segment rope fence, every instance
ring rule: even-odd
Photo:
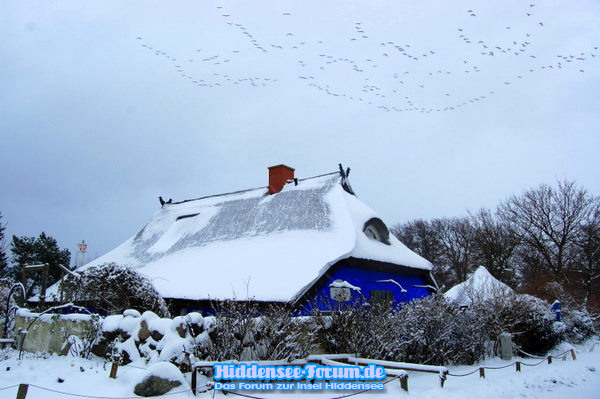
[[[448,373],[449,376],[458,377],[463,377],[471,375],[475,373],[481,369],[476,369],[468,373],[462,374],[458,374]]]
[[[18,387],[17,395],[16,399],[25,399],[29,388],[31,387],[45,391],[63,395],[68,396],[84,398],[91,399],[136,399],[141,396],[128,396],[124,397],[106,396],[99,396],[80,394],[72,393],[48,388],[40,386],[33,384],[18,384],[3,389]],[[166,393],[160,396],[167,396],[181,394],[193,391],[190,389],[186,389],[178,391]]]
[[[485,378],[485,369],[496,370],[503,369],[515,366],[516,371],[521,371],[521,366],[535,367],[545,362],[551,364],[553,358],[559,358],[564,360],[567,353],[571,354],[573,360],[576,360],[576,356],[575,351],[571,349],[559,354],[555,355],[549,355],[545,357],[542,357],[529,354],[523,351],[519,348],[517,348],[518,351],[530,357],[537,359],[541,359],[540,362],[533,364],[525,363],[520,361],[516,361],[512,363],[502,366],[483,366],[476,369],[468,373],[460,374],[448,373],[449,376],[458,377],[463,377],[471,375],[479,371],[480,377]]]
[[[514,366],[517,372],[521,372],[521,366],[534,367],[546,362],[551,365],[553,358],[561,358],[566,361],[566,354],[571,353],[572,359],[576,360],[575,350],[571,349],[560,354],[544,357],[534,356],[541,361],[532,364],[516,361],[506,365],[500,366],[485,366],[479,367],[469,372],[461,374],[450,373],[447,369],[440,373],[441,385],[443,388],[446,376],[459,377],[465,377],[479,372],[480,378],[485,378],[485,370],[496,370],[508,368]],[[52,389],[32,384],[17,384],[5,387],[0,387],[0,391],[11,389],[18,387],[16,399],[26,399],[28,388],[31,387],[45,391],[59,394],[69,396],[92,399],[134,399],[140,396],[117,397],[86,395],[66,392]],[[195,367],[192,373],[192,388],[163,394],[163,396],[169,396],[191,392],[196,396],[196,376],[197,370]],[[385,385],[395,380],[400,380],[401,388],[408,392],[408,376],[405,371],[403,376],[397,375],[382,383]],[[228,390],[220,390],[224,393],[251,399],[267,399],[261,397]],[[332,397],[327,399],[342,399],[368,392],[373,391],[373,389],[366,389],[343,395]],[[118,363],[113,363],[109,377],[116,378]],[[213,395],[215,392],[214,387],[210,384],[205,384],[203,393],[213,388]],[[429,366],[422,366],[422,370],[415,368],[410,371],[423,372],[433,372],[430,370],[423,369]],[[389,366],[396,362],[388,362],[378,361]],[[360,360],[371,360],[369,359],[359,359],[349,357],[349,359]],[[129,366],[132,367],[142,369],[141,367]]]
[[[555,358],[561,358],[567,354],[568,353],[574,351],[571,349],[566,351],[560,354],[554,355],[549,355],[546,357],[543,357],[531,354],[524,351],[521,348],[517,347],[517,351],[523,354],[528,357],[540,359],[547,359],[547,357]]]

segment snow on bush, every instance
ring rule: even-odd
[[[512,334],[514,343],[522,350],[529,353],[540,354],[545,353],[561,341],[562,335],[561,331],[554,326],[554,314],[550,312],[550,304],[538,298],[528,295],[518,295],[513,293],[505,296],[495,296],[472,304],[470,311],[478,315],[481,328],[487,332],[489,338],[494,342],[498,341],[501,333],[507,332]]]
[[[101,265],[93,266],[81,271],[79,278],[73,275],[68,275],[61,285],[66,300],[91,306],[99,312],[106,313],[122,312],[127,309],[143,309],[150,310],[161,316],[169,316],[166,304],[148,279],[131,268],[113,263],[107,263]]]
[[[0,279],[0,326],[4,326],[6,319],[6,307],[10,291],[14,283],[12,279],[5,277]],[[8,309],[12,316],[8,319],[12,319],[13,313],[10,312],[10,309],[17,305],[14,299],[15,295],[14,292],[8,304]],[[11,325],[8,330],[9,334],[13,334],[13,325]],[[20,291],[16,291],[18,296],[21,297]],[[9,320],[14,324],[14,318],[13,320]]]
[[[501,295],[488,295],[474,299],[469,307],[461,307],[441,295],[433,295],[405,304],[398,310],[389,305],[347,306],[340,310],[320,311],[315,312],[313,319],[323,350],[330,353],[352,353],[363,357],[426,364],[472,364],[488,356],[497,356],[500,334],[504,332],[510,333],[517,348],[532,354],[545,354],[562,340],[577,343],[594,335],[592,318],[583,311],[564,311],[562,322],[556,322],[548,302],[531,296],[505,292]]]
[[[215,361],[235,359],[244,360],[292,360],[305,357],[309,354],[313,342],[314,332],[301,318],[293,318],[288,308],[272,307],[259,311],[255,305],[245,302],[227,301],[222,305],[220,310],[213,319],[205,318],[206,334],[197,335],[193,353],[197,358]]]
[[[319,329],[319,339],[326,352],[339,353],[350,353],[369,358],[428,364],[472,363],[482,357],[485,349],[485,339],[473,321],[473,315],[460,310],[442,296],[431,296],[406,304],[400,309],[395,309],[389,304],[376,304],[370,307],[349,306],[340,311],[324,312],[315,312],[314,321]]]
[[[590,338],[596,334],[593,317],[584,309],[571,311],[568,308],[564,313],[563,319],[566,326],[564,336],[565,340],[571,343],[581,343]]]
[[[225,361],[230,360],[294,360],[315,352],[315,345],[320,345],[319,350],[331,353],[349,353],[368,358],[440,365],[455,364],[472,364],[488,356],[496,356],[501,333],[511,332],[515,346],[529,353],[544,354],[564,339],[579,342],[594,333],[590,317],[579,311],[566,311],[562,322],[556,322],[547,302],[533,296],[510,294],[501,296],[488,296],[472,302],[469,307],[460,307],[442,295],[434,295],[407,303],[400,308],[387,304],[333,306],[328,311],[315,311],[311,317],[293,317],[289,309],[278,307],[260,309],[253,303],[231,301],[223,303],[216,316],[203,317],[199,312],[173,318],[162,318],[150,311],[141,313],[127,309],[123,315],[106,317],[102,328],[104,353],[125,363],[141,359],[148,364],[163,361],[177,365],[181,371],[188,371],[195,360]]]
[[[402,340],[399,345],[400,351],[399,356],[408,362],[443,365],[451,363],[458,364],[473,364],[484,356],[486,337],[478,322],[478,316],[475,312],[465,311],[458,308],[441,295],[434,295],[414,301],[404,306],[395,316],[399,319],[400,329],[399,334]]]

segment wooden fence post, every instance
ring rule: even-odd
[[[39,296],[40,302],[42,309],[45,305],[46,299],[46,293],[48,278],[49,266],[48,264],[44,264],[42,271],[41,287],[41,291]]]
[[[400,385],[403,390],[407,392],[408,392],[408,375],[406,375],[401,377],[400,378]]]
[[[576,360],[577,357],[576,356],[575,350],[573,349],[571,349],[570,352],[573,360]]]
[[[484,367],[480,367],[479,372],[480,378],[485,378],[485,369]]]
[[[518,372],[522,371],[521,370],[521,363],[518,361],[515,362],[516,370]]]
[[[197,371],[195,367],[192,367],[191,384],[192,393],[196,396],[197,380]]]
[[[552,362],[552,356],[547,356],[547,360],[548,364],[551,364]]]
[[[109,377],[115,379],[116,379],[117,375],[118,366],[118,362],[113,362],[111,368]]]
[[[28,384],[20,384],[18,390],[17,394],[16,399],[25,399],[27,394],[28,388]]]

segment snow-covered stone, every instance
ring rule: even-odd
[[[134,309],[128,309],[123,312],[123,316],[128,317],[132,317],[137,318],[141,317],[141,316],[140,312]]]
[[[147,397],[164,395],[172,389],[182,385],[186,386],[187,384],[184,377],[177,367],[170,363],[166,362],[158,362],[149,367],[135,387],[133,392],[137,395]]]
[[[112,332],[118,330],[119,326],[120,323],[124,316],[120,315],[109,315],[104,318],[102,324],[102,331],[105,332]]]

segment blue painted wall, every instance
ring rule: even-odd
[[[359,303],[367,303],[371,301],[371,290],[386,290],[391,291],[394,299],[394,304],[398,306],[409,301],[427,296],[431,294],[431,290],[424,287],[415,287],[415,285],[425,285],[430,284],[421,276],[407,275],[399,273],[377,271],[373,270],[368,270],[347,266],[342,264],[337,269],[317,290],[312,300],[303,307],[302,314],[308,314],[316,307],[322,310],[331,310],[332,304],[338,305],[334,301],[330,299],[330,284],[337,279],[346,281],[354,286],[361,288],[361,293],[352,290],[352,299],[344,304],[349,305]],[[378,280],[388,280],[392,279],[399,283],[406,292],[402,292],[402,289],[395,284],[389,283],[375,282]]]

